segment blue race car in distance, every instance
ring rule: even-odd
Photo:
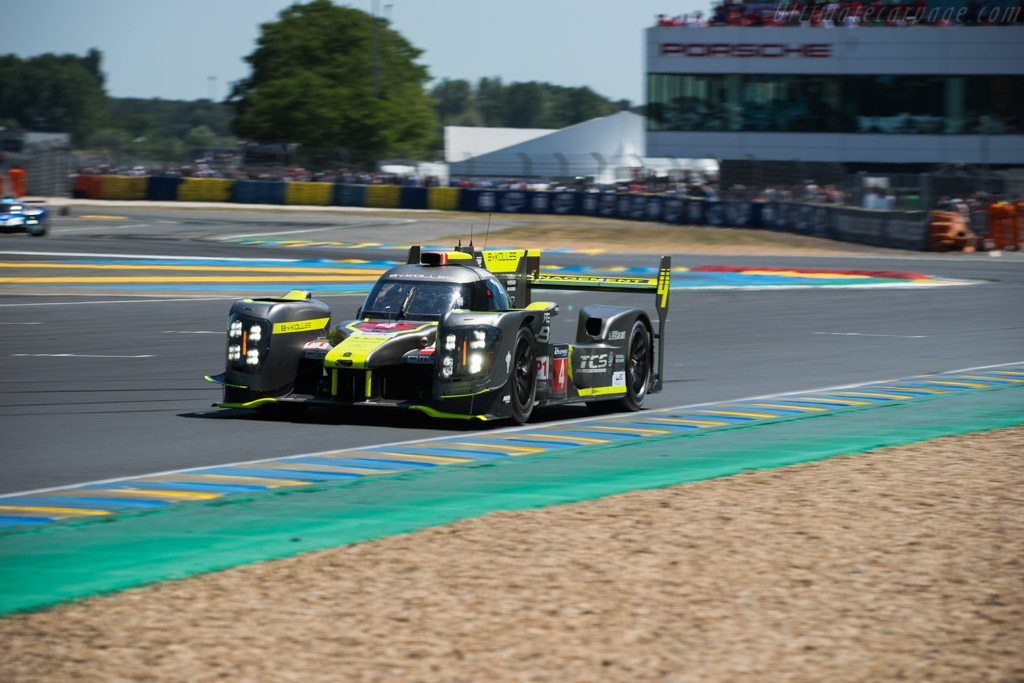
[[[49,230],[49,209],[40,201],[24,201],[9,197],[2,197],[0,201],[0,232],[11,233],[25,232],[32,236],[44,236]]]

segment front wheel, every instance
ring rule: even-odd
[[[626,392],[625,396],[615,402],[616,407],[621,410],[634,412],[639,410],[649,389],[652,376],[652,347],[650,341],[650,334],[647,327],[643,321],[637,319],[630,332],[626,359],[625,378]]]
[[[513,359],[509,380],[510,396],[510,403],[513,420],[519,424],[525,423],[531,415],[535,399],[536,387],[536,364],[533,333],[527,328],[521,328],[517,334],[512,353]]]

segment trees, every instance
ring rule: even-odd
[[[565,87],[535,82],[516,82],[506,85],[498,78],[484,77],[474,89],[468,81],[443,79],[431,92],[442,125],[478,126],[557,129],[631,108],[629,101],[612,102],[585,87]]]
[[[106,96],[103,76],[100,70],[101,54],[93,48],[86,56],[45,54],[23,60],[14,55],[0,56],[0,119],[13,119],[20,128],[36,131],[71,133],[72,142],[80,142],[104,124],[106,117]]]
[[[328,0],[313,0],[306,4],[295,4],[280,13],[278,21],[262,25],[257,49],[245,59],[253,67],[250,76],[234,85],[229,100],[236,112],[232,127],[239,136],[263,142],[289,141],[312,147],[347,148],[355,160],[368,161],[387,155],[420,156],[429,151],[434,139],[434,112],[423,88],[429,77],[426,68],[414,62],[422,52],[388,27],[388,21],[355,9],[335,6]]]

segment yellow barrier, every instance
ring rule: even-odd
[[[401,187],[393,185],[368,185],[365,192],[364,206],[376,208],[398,208],[400,204]]]
[[[439,210],[458,210],[460,188],[446,187],[430,187],[428,190],[428,208]]]
[[[321,182],[287,182],[285,188],[285,203],[289,204],[326,206],[331,204],[333,184]]]
[[[231,202],[232,196],[233,180],[214,178],[183,178],[178,188],[178,201]]]
[[[147,177],[136,177],[109,175],[103,175],[100,182],[100,194],[102,199],[119,200],[141,200],[147,197]]]

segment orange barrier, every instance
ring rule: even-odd
[[[364,198],[364,206],[375,208],[398,208],[400,205],[401,187],[394,185],[370,185],[366,187]]]
[[[102,184],[104,176],[93,174],[78,174],[75,178],[73,185],[74,196],[82,198],[93,199],[102,199]]]
[[[956,251],[973,252],[976,238],[975,234],[968,226],[964,218],[959,212],[947,211],[932,211],[929,218],[926,249],[930,251]]]
[[[13,197],[18,198],[25,196],[26,180],[24,169],[14,168],[7,173],[11,191]]]
[[[285,187],[285,204],[316,205],[326,206],[331,204],[333,184],[322,182],[286,182]]]
[[[458,209],[460,188],[454,187],[428,187],[427,204],[427,208],[432,209],[457,211]]]
[[[1018,228],[1018,218],[1016,206],[1005,202],[991,204],[987,209],[989,221],[989,236],[992,242],[992,248],[997,251],[1005,249],[1008,243],[1018,250],[1020,249],[1020,232]]]

